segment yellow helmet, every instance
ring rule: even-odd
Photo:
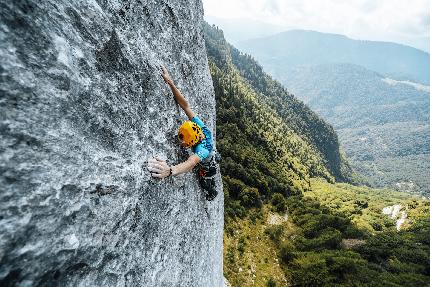
[[[191,121],[186,121],[181,125],[179,129],[178,134],[179,139],[184,141],[184,142],[187,147],[191,147],[198,143],[202,137],[203,133],[201,128],[195,123]]]

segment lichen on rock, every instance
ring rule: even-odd
[[[0,280],[1,286],[197,286],[223,286],[222,261],[223,200],[219,175],[217,181],[220,195],[212,202],[206,201],[194,173],[163,180],[152,179],[146,168],[146,161],[156,154],[174,164],[186,159],[188,152],[179,147],[176,137],[176,128],[186,117],[178,108],[168,88],[160,76],[160,65],[164,64],[187,99],[212,131],[215,127],[215,102],[202,33],[203,9],[201,1],[121,1],[107,0],[85,1],[3,1],[0,5]]]

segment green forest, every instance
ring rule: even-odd
[[[430,179],[428,175],[430,166],[430,93],[416,88],[411,85],[388,79],[385,76],[356,65],[341,63],[298,67],[287,69],[284,65],[281,82],[328,122],[332,124],[338,134],[341,145],[348,157],[349,162],[354,169],[365,177],[367,182],[374,187],[386,187],[415,193],[430,194]]]
[[[205,24],[204,29],[207,53],[215,92],[217,108],[217,147],[223,157],[221,164],[225,205],[224,246],[224,274],[231,286],[430,286],[430,201],[390,191],[353,186],[363,181],[352,170],[346,158],[339,149],[338,137],[333,128],[264,72],[259,64],[251,57],[242,53],[226,42],[222,31],[216,27]],[[396,230],[396,219],[381,214],[381,208],[398,203],[408,214],[407,221],[400,230]]]

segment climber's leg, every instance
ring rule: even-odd
[[[216,188],[215,178],[214,176],[212,177],[199,177],[199,182],[205,193],[206,200],[211,201],[216,198],[218,192]]]

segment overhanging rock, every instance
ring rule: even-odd
[[[212,202],[206,202],[194,172],[162,181],[152,179],[146,169],[146,161],[156,155],[175,163],[185,160],[189,154],[178,146],[175,130],[186,117],[176,104],[170,91],[160,76],[159,65],[165,64],[176,83],[195,110],[213,131],[215,127],[215,102],[202,33],[203,10],[201,1],[110,1],[106,0],[78,1],[2,1],[0,5],[0,172],[0,285],[37,286],[193,286],[211,287],[223,285],[222,263],[223,195],[218,177],[219,196]]]

